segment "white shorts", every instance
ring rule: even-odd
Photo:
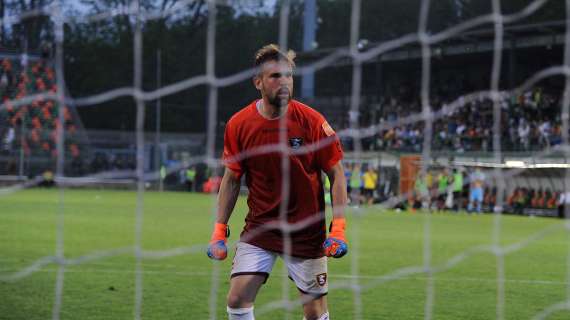
[[[472,188],[470,194],[470,201],[472,202],[474,201],[483,202],[483,189],[481,188]]]
[[[314,296],[317,298],[326,295],[328,291],[327,268],[327,258],[323,257],[314,259],[307,259],[303,258],[289,257],[287,264],[289,278],[293,281],[300,292]],[[242,242],[238,242],[236,246],[236,250],[232,265],[231,277],[242,275],[262,275],[268,277],[278,257],[283,255],[270,251]]]

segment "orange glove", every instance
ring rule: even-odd
[[[331,222],[329,235],[323,245],[325,252],[326,256],[330,257],[339,258],[343,256],[347,253],[348,249],[347,242],[345,236],[346,221],[345,218],[333,218],[332,222]]]
[[[212,234],[210,242],[208,247],[207,254],[211,259],[220,260],[224,260],[227,256],[227,248],[226,243],[230,233],[229,228],[227,224],[219,223],[215,223],[214,230]]]

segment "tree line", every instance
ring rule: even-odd
[[[64,39],[65,79],[69,94],[77,98],[133,85],[133,40],[134,22],[133,15],[119,14],[96,20],[86,18],[123,8],[132,8],[133,0],[63,0],[65,15],[71,19],[66,21]],[[158,52],[161,52],[161,82],[163,86],[206,73],[206,38],[208,19],[208,0],[185,1],[181,0],[140,0],[141,12],[169,12],[143,23],[143,89],[151,90],[157,89]],[[218,0],[216,26],[216,75],[221,78],[251,67],[254,53],[261,45],[278,41],[280,0],[274,8],[265,1],[248,0]],[[56,0],[0,0],[0,16],[5,18],[21,15],[17,22],[0,24],[0,45],[5,48],[16,48],[23,51],[38,52],[47,44],[53,44],[54,35],[53,20],[49,14],[25,14],[57,4]],[[418,30],[421,0],[363,0],[360,21],[360,38],[374,42],[390,40]],[[199,86],[163,98],[162,128],[166,131],[204,131],[206,126],[207,87]],[[350,16],[352,0],[317,0],[318,27],[316,44],[319,49],[347,46],[350,38]],[[434,33],[474,17],[492,12],[491,0],[440,0],[431,1],[427,24],[429,32]],[[133,130],[135,122],[135,106],[132,98],[121,98],[95,106],[82,107],[78,109],[85,126],[89,128],[120,129]],[[238,84],[219,89],[219,119],[224,119],[258,95],[248,80]],[[302,47],[304,3],[300,0],[290,0],[288,46],[300,51]],[[550,1],[532,16],[520,22],[524,24],[565,19],[565,5],[563,1]],[[500,11],[505,14],[516,12],[529,5],[528,0],[503,0]],[[147,102],[146,129],[153,130],[155,121],[154,102]]]

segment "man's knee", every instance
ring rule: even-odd
[[[247,301],[250,299],[247,299],[243,296],[242,295],[230,292],[227,297],[227,303],[228,307],[233,308],[248,308],[253,306],[253,302],[251,301]]]
[[[227,298],[227,305],[232,308],[247,308],[253,306],[254,301],[258,291],[261,286],[265,280],[265,277],[257,275],[245,275],[241,276],[232,278],[229,292]]]
[[[254,320],[253,305],[253,301],[250,297],[244,296],[243,292],[238,290],[238,291],[231,290],[227,297],[227,310],[228,316],[230,320]]]

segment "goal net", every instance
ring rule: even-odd
[[[231,261],[208,261],[205,252],[217,207],[216,197],[224,167],[221,158],[224,128],[231,115],[259,96],[251,82],[256,70],[251,66],[254,52],[267,43],[298,51],[294,97],[322,113],[341,139],[349,197],[347,208],[349,255],[329,263],[329,309],[334,319],[425,318],[563,319],[570,313],[570,275],[568,161],[570,46],[568,28],[570,1],[433,1],[299,0],[249,1],[245,0],[75,1],[3,1],[0,58],[0,291],[0,319],[47,318],[161,318],[224,319]],[[281,261],[255,301],[256,318],[302,318],[302,302]],[[231,220],[230,253],[238,239],[248,207],[241,196]],[[280,152],[284,160],[296,154],[283,142],[259,153]],[[289,161],[282,161],[283,176],[288,177]],[[286,233],[296,226],[283,222]],[[245,159],[256,154],[245,153],[238,156]]]

